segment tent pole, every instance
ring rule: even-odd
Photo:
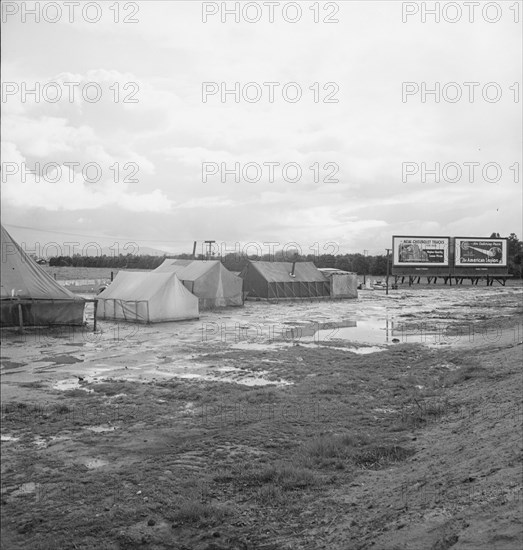
[[[18,305],[19,320],[19,324],[20,332],[23,333],[24,329],[23,322],[22,305],[20,302]]]

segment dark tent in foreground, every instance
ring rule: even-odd
[[[248,298],[269,299],[299,299],[322,298],[330,297],[330,282],[316,267],[312,262],[279,262],[249,261],[241,274],[244,281],[244,289]]]
[[[154,272],[164,272],[175,273],[178,278],[189,291],[198,297],[200,310],[229,306],[243,306],[242,292],[243,280],[226,269],[220,261],[214,260],[180,260],[166,259]]]
[[[75,295],[60,285],[41,268],[33,259],[29,257],[2,226],[1,231],[1,284],[0,307],[0,326],[82,325],[84,321],[84,315],[85,299]]]

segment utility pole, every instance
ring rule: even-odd
[[[391,250],[392,249],[387,248],[386,250],[387,252],[387,256],[386,275],[386,295],[390,294],[389,293],[389,254]]]
[[[365,257],[364,264],[364,279],[363,283],[365,287],[366,284],[366,280],[367,262],[367,258],[368,250],[364,250],[364,259]]]
[[[211,240],[207,240],[203,242],[207,245],[206,256],[207,261],[210,258],[212,254],[212,245],[217,241]]]

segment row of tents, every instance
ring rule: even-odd
[[[119,272],[113,282],[97,297],[98,301],[97,316],[102,319],[119,319],[138,322],[151,322],[185,320],[198,318],[200,310],[243,305],[242,279],[226,269],[220,261],[165,260],[159,267],[151,272]]]
[[[245,299],[273,300],[327,298],[357,298],[357,280],[354,274],[332,270],[324,273],[316,268],[312,262],[249,262],[244,270],[238,275],[228,271],[220,261],[182,260],[167,260],[151,272],[119,272],[112,284],[98,296],[98,317],[102,319],[119,319],[138,322],[172,321],[198,318],[199,311],[231,306],[242,306]]]
[[[245,299],[264,300],[276,300],[330,298],[357,298],[357,280],[355,274],[334,270],[318,270],[312,262],[273,262],[249,261],[244,270],[238,274],[228,271],[220,261],[182,260],[167,259],[156,269],[148,272],[120,271],[110,285],[97,296],[96,318],[140,322],[153,322],[197,319],[201,310],[243,305]],[[1,326],[80,325],[84,323],[85,300],[61,286],[30,258],[2,226],[1,233]]]

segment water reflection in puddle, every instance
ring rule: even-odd
[[[115,431],[113,430],[117,429],[113,426],[88,426],[87,429],[94,432],[99,433]]]
[[[95,469],[101,467],[102,467],[108,464],[108,462],[101,459],[95,458],[90,458],[92,459],[87,459],[84,461],[84,465],[89,469]]]
[[[34,494],[36,490],[36,484],[33,482],[27,482],[19,486],[19,488],[12,493],[11,496],[20,496],[30,494]]]
[[[0,437],[0,441],[2,442],[17,441],[20,439],[17,437],[6,434],[2,434]]]
[[[56,383],[52,386],[54,390],[55,389],[60,391],[81,390],[91,394],[94,390],[81,386],[79,379],[75,378],[73,379],[61,380]]]
[[[207,381],[230,383],[234,383],[247,386],[270,386],[268,385],[281,386],[290,385],[293,383],[282,379],[276,380],[270,380],[264,377],[269,375],[269,371],[258,371],[256,377],[251,373],[246,374],[246,371],[233,367],[223,367],[215,369],[216,375],[209,368],[201,372],[183,372],[171,373],[172,378],[189,379]],[[219,375],[219,373],[228,373],[224,375]]]
[[[279,347],[298,345],[309,347],[309,345],[324,346],[333,349],[342,349],[359,354],[366,354],[383,351],[389,345],[402,343],[423,344],[429,346],[452,345],[466,344],[468,339],[463,327],[452,327],[435,322],[409,323],[402,319],[398,320],[387,317],[369,317],[362,319],[346,319],[338,322],[316,323],[300,326],[279,328],[272,333],[279,336],[272,338],[250,338],[240,339],[242,333],[238,333],[237,341],[229,345],[234,349],[266,351],[270,346]],[[357,347],[343,348],[336,348],[331,344],[338,344],[344,342],[352,344]]]
[[[388,348],[377,346],[365,346],[365,345],[358,347],[349,346],[345,347],[329,345],[323,345],[315,343],[299,343],[291,345],[296,346],[306,348],[310,348],[317,349],[319,348],[337,350],[353,353],[359,355],[364,355],[381,352],[385,351]]]
[[[313,336],[304,338],[306,340],[321,344],[338,340],[342,340],[366,344],[381,344],[390,343],[395,336],[394,331],[394,323],[386,319],[370,319],[366,320],[359,320],[343,321],[333,326],[326,328],[321,328],[315,332]]]
[[[155,380],[174,378],[231,383],[252,386],[274,385],[280,386],[293,384],[283,379],[275,380],[268,379],[269,371],[258,371],[254,372],[229,365],[218,366],[192,361],[193,355],[189,358],[185,357],[166,363],[164,356],[159,366],[156,362],[145,363],[139,367],[130,368],[118,366],[104,371],[94,370],[83,376],[88,382],[100,382],[114,380],[148,383]],[[60,390],[80,389],[90,392],[95,391],[79,385],[78,379],[68,379],[56,383],[53,387]],[[126,395],[121,393],[111,398]]]

